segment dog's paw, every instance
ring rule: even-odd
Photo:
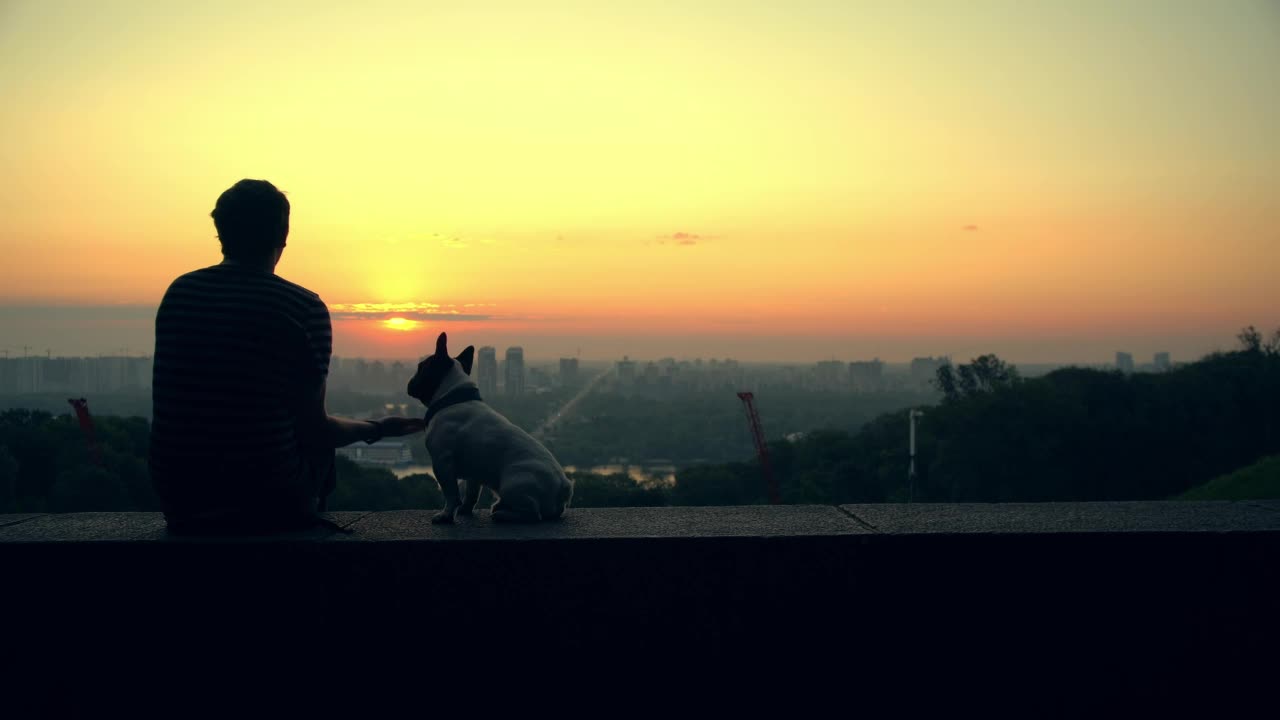
[[[446,512],[441,512],[433,516],[431,520],[432,524],[454,524],[454,517],[452,513]]]
[[[462,516],[472,516],[474,511],[471,507],[462,506],[457,509],[456,514]]]

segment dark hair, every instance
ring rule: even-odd
[[[223,253],[226,257],[257,259],[269,255],[273,250],[284,246],[288,234],[290,205],[286,196],[268,181],[243,179],[221,194],[211,214],[222,246]]]

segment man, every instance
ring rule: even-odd
[[[274,274],[288,238],[290,205],[286,197],[268,181],[245,179],[221,194],[212,213],[224,258],[223,263],[182,275],[170,285],[157,312],[153,386],[153,417],[150,456],[151,476],[172,532],[264,532],[303,528],[318,524],[317,507],[334,485],[334,448],[356,442],[409,434],[423,429],[422,419],[395,417],[358,422],[326,414],[325,390],[331,351],[331,325],[327,307],[316,294]]]

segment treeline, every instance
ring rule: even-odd
[[[106,416],[135,417],[149,418],[152,411],[152,398],[149,390],[125,390],[116,392],[93,393],[91,399],[91,408],[94,413]],[[0,411],[11,409],[39,410],[52,415],[66,414],[69,409],[67,399],[77,393],[57,392],[0,394]]]
[[[95,418],[95,434],[103,463],[99,466],[92,458],[85,438],[75,418],[68,414],[55,415],[43,410],[11,409],[0,413],[0,512],[144,511],[159,510],[159,503],[150,484],[147,460],[149,441],[149,423],[145,418],[105,416]]]
[[[680,465],[695,462],[724,463],[748,457],[754,452],[742,405],[734,392],[698,393],[664,398],[596,392],[582,399],[571,414],[551,432],[545,443],[562,463],[579,467],[611,463],[621,457],[634,464],[659,459]],[[785,390],[771,389],[756,393],[756,401],[767,435],[780,438],[825,427],[852,432],[886,412],[916,404],[937,401],[936,392],[889,392],[857,395],[800,389]]]
[[[1027,381],[993,355],[938,373],[944,401],[925,408],[917,429],[917,477],[908,482],[908,409],[883,415],[856,433],[820,430],[794,442],[771,441],[771,457],[784,502],[798,503],[933,502],[1087,501],[1165,499],[1280,451],[1280,330],[1267,342],[1251,327],[1240,334],[1240,350],[1216,354],[1167,372],[1124,375],[1119,372],[1069,368]],[[676,503],[761,502],[767,497],[759,466],[755,462],[690,468],[678,472]]]

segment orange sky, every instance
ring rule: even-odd
[[[416,303],[411,330],[340,316],[337,344],[343,354],[414,356],[440,328],[479,344],[522,344],[541,354],[725,355],[778,360],[996,350],[1024,360],[1105,360],[1114,349],[1171,349],[1185,356],[1226,344],[1242,324],[1280,325],[1280,145],[1273,137],[1280,126],[1280,9],[1270,2],[1168,2],[944,2],[924,4],[693,2],[656,10],[651,3],[370,3],[322,8],[320,3],[224,2],[201,10],[177,3],[13,2],[0,6],[0,169],[7,179],[0,187],[0,336],[5,347],[53,346],[56,353],[98,352],[110,333],[92,319],[40,326],[22,313],[34,306],[154,306],[173,276],[220,260],[209,212],[218,193],[242,177],[267,178],[290,194],[293,234],[278,272],[317,291],[331,305]],[[144,350],[146,326],[134,324],[127,343]]]

